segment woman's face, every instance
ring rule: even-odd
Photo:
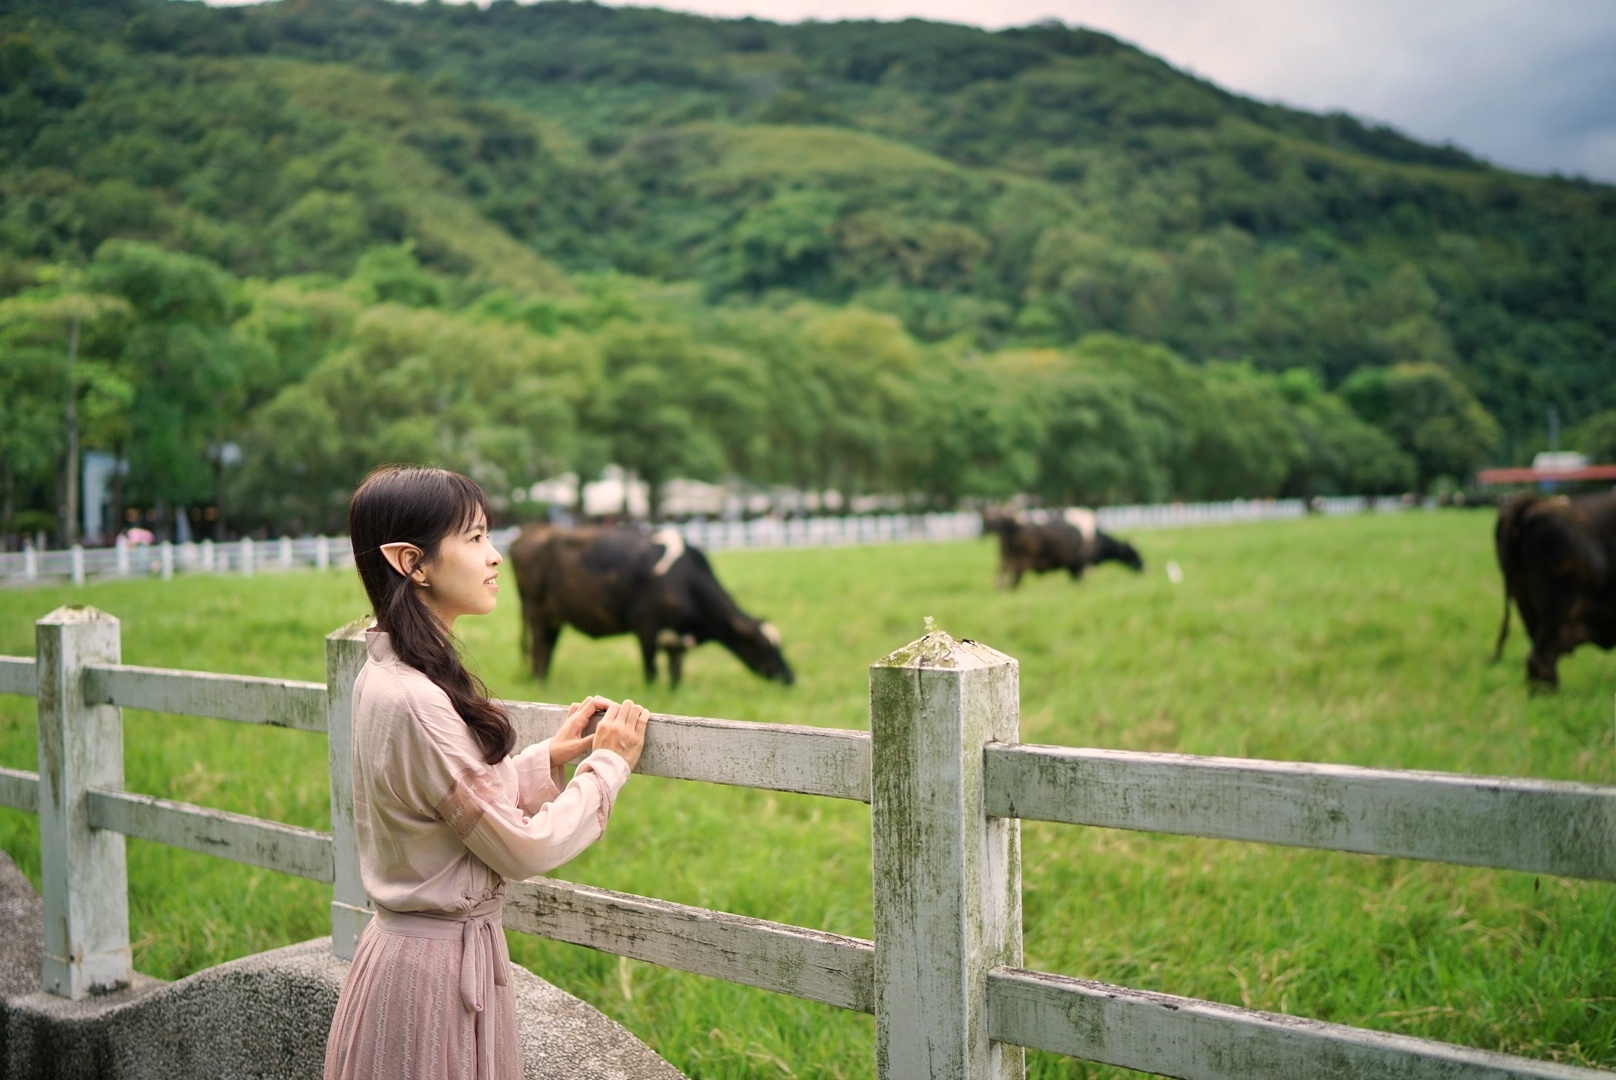
[[[444,537],[434,559],[422,565],[427,585],[418,595],[446,627],[461,615],[482,615],[490,613],[495,607],[498,591],[497,576],[502,557],[488,539],[486,521],[480,514],[466,530]]]

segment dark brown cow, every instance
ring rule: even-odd
[[[1514,601],[1533,646],[1526,663],[1528,684],[1535,689],[1552,689],[1558,686],[1557,662],[1562,657],[1589,641],[1605,649],[1616,647],[1616,496],[1605,494],[1573,497],[1530,494],[1513,498],[1500,509],[1495,531],[1496,550],[1504,581],[1504,611],[1493,660],[1500,658],[1509,630],[1510,604]]]
[[[773,627],[742,612],[717,581],[704,554],[671,529],[651,537],[630,528],[566,528],[538,525],[525,527],[510,547],[509,556],[521,597],[523,616],[523,646],[537,678],[545,680],[561,628],[568,624],[594,638],[630,633],[639,639],[646,681],[655,680],[658,649],[667,652],[670,684],[678,686],[684,651],[709,640],[719,641],[756,674],[790,685],[794,680]]]
[[[1080,578],[1089,566],[1108,561],[1118,561],[1138,572],[1143,570],[1143,559],[1134,547],[1100,531],[1093,511],[1073,509],[1043,522],[1030,521],[1025,516],[991,512],[983,516],[984,531],[997,532],[1000,543],[1000,563],[997,580],[1001,587],[1016,588],[1027,571],[1043,574],[1054,570],[1066,570],[1074,580]]]

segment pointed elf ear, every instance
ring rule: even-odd
[[[389,563],[400,575],[412,579],[418,584],[425,584],[424,580],[417,579],[413,576],[419,572],[419,565],[424,553],[420,548],[407,542],[394,542],[381,545],[380,550]]]

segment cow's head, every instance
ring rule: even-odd
[[[737,637],[731,651],[750,669],[759,675],[786,685],[793,685],[795,677],[782,652],[779,632],[771,623],[742,617],[734,621]]]
[[[1142,572],[1144,564],[1141,554],[1130,544],[1100,532],[1098,550],[1094,562],[1117,561],[1131,568],[1137,572]]]
[[[990,507],[982,511],[980,515],[984,534],[996,533],[1002,536],[1013,535],[1025,524],[1024,515],[1007,508]]]

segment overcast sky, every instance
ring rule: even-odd
[[[778,21],[921,17],[998,28],[1050,18],[1111,33],[1233,91],[1315,110],[1343,109],[1365,119],[1387,122],[1424,141],[1449,141],[1503,166],[1541,173],[1558,172],[1616,182],[1616,0],[991,0],[666,0],[646,5],[732,18],[749,14]],[[618,7],[626,0],[602,0]]]

